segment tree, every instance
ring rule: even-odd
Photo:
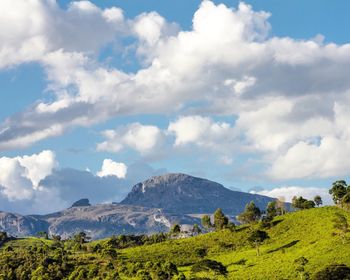
[[[226,228],[228,224],[228,219],[224,214],[222,211],[223,210],[219,208],[215,211],[214,216],[214,226],[216,230],[220,230]]]
[[[344,264],[333,264],[331,265],[330,265],[318,272],[314,275],[313,279],[318,280],[324,280],[343,279],[350,279],[350,268]]]
[[[37,234],[38,237],[48,239],[48,233],[45,231],[39,231]]]
[[[255,204],[252,200],[251,202],[246,205],[245,207],[245,211],[238,215],[237,220],[244,224],[249,223],[251,223],[257,221],[258,221],[261,215],[261,211],[260,210]]]
[[[302,196],[296,197],[295,195],[292,199],[292,205],[294,208],[301,209],[307,209],[314,208],[315,206],[315,202],[311,200],[308,200],[304,198]]]
[[[197,235],[201,233],[201,230],[198,224],[194,224],[192,230],[193,235]]]
[[[275,216],[277,216],[277,209],[276,207],[277,203],[276,201],[272,201],[267,204],[266,212],[267,216],[271,221]]]
[[[340,204],[340,201],[341,203],[343,197],[347,194],[348,190],[348,188],[345,180],[339,180],[337,181],[336,181],[332,184],[332,188],[329,190],[329,194],[331,194],[334,202],[336,204]]]
[[[349,231],[350,233],[349,225],[345,216],[339,213],[335,213],[336,217],[332,220],[333,222],[333,227],[335,231],[333,234],[336,235],[340,236],[342,239],[343,244],[345,244],[346,239],[346,235]]]
[[[261,244],[264,240],[268,239],[269,237],[267,233],[267,232],[260,230],[253,230],[249,236],[248,239],[249,242],[256,247],[257,256],[259,256],[260,255],[259,248]]]
[[[181,228],[179,224],[174,224],[170,230],[170,232],[171,234],[176,236],[177,235],[181,233]]]
[[[317,206],[318,207],[323,204],[323,203],[322,199],[320,195],[316,195],[314,198],[314,201]]]
[[[201,220],[201,223],[204,229],[205,228],[207,230],[209,230],[213,228],[213,226],[211,222],[210,217],[209,215],[204,215]]]
[[[74,235],[73,240],[74,238],[74,241],[80,244],[86,243],[90,238],[90,236],[89,238],[85,232],[79,232],[78,234]]]

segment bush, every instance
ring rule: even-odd
[[[333,264],[328,266],[314,275],[313,279],[318,280],[349,280],[350,278],[350,268],[344,264]]]
[[[213,260],[206,259],[201,261],[200,261],[193,265],[191,269],[191,272],[195,273],[200,272],[211,271],[220,274],[225,275],[227,274],[227,270],[225,266],[221,263]]]

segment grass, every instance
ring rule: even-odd
[[[343,263],[350,266],[350,242],[343,244],[341,238],[333,235],[333,219],[336,213],[343,213],[350,223],[350,214],[336,207],[322,207],[285,214],[276,218],[272,227],[266,230],[270,238],[263,243],[260,248],[261,256],[256,256],[256,251],[247,241],[250,228],[246,226],[238,227],[236,231],[225,230],[183,239],[172,240],[161,243],[118,250],[118,257],[115,261],[117,266],[126,266],[133,264],[150,262],[155,263],[159,262],[163,263],[167,261],[174,263],[178,268],[189,280],[191,275],[191,266],[204,258],[219,261],[227,267],[228,273],[226,277],[208,273],[197,273],[196,277],[203,276],[213,279],[300,279],[300,276],[296,270],[298,266],[295,262],[296,258],[305,257],[308,261],[304,268],[311,276],[328,265],[336,263]],[[93,264],[106,265],[110,261],[96,253],[92,253],[89,249],[99,243],[105,244],[106,240],[90,242],[86,251],[73,252],[70,258],[78,264],[87,266]],[[50,245],[53,241],[35,238],[29,238],[10,241],[0,249],[0,253],[7,245],[19,250],[27,248],[34,245],[39,246]],[[121,279],[140,279],[127,277],[120,273]]]

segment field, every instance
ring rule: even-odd
[[[67,276],[63,270],[62,275],[68,279],[167,279],[148,272],[155,271],[157,266],[161,270],[173,270],[172,265],[176,266],[178,273],[173,273],[173,279],[200,279],[206,277],[205,279],[304,279],[308,275],[312,278],[316,273],[331,264],[345,264],[350,266],[350,243],[344,242],[340,236],[334,235],[333,222],[336,213],[342,213],[350,222],[350,214],[336,207],[322,207],[290,213],[275,218],[271,227],[264,230],[268,233],[269,239],[265,240],[259,249],[259,257],[256,250],[247,240],[252,228],[247,226],[237,227],[235,231],[225,230],[182,239],[176,239],[154,244],[114,250],[109,239],[91,242],[79,246],[72,241],[61,242],[35,238],[8,241],[0,250],[1,258],[1,266],[5,265],[4,260],[14,262],[18,259],[28,261],[28,251],[38,255],[38,264],[44,256],[51,256],[51,265],[63,263],[53,256],[59,254],[59,250],[63,251],[61,258],[65,261]],[[195,273],[191,271],[192,265],[204,259],[214,260],[223,264],[227,269],[228,273],[223,275],[210,271],[199,272]],[[36,262],[32,256],[32,269],[26,273],[33,279],[55,279],[52,273],[46,277],[44,272],[39,275],[43,278],[33,278],[33,271],[40,269],[44,271],[48,268],[43,265],[35,267]],[[304,257],[307,261],[302,265],[296,260]],[[4,272],[0,272],[0,279],[8,279]],[[60,249],[59,243],[64,243],[63,248]],[[252,227],[257,228],[261,225],[257,224]],[[74,269],[69,267],[74,264]],[[17,275],[17,271],[12,272]]]

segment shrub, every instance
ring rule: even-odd
[[[218,274],[226,275],[227,274],[227,270],[225,266],[221,263],[213,260],[205,259],[194,264],[191,269],[191,272],[195,273],[200,272],[210,271],[214,272]]]

